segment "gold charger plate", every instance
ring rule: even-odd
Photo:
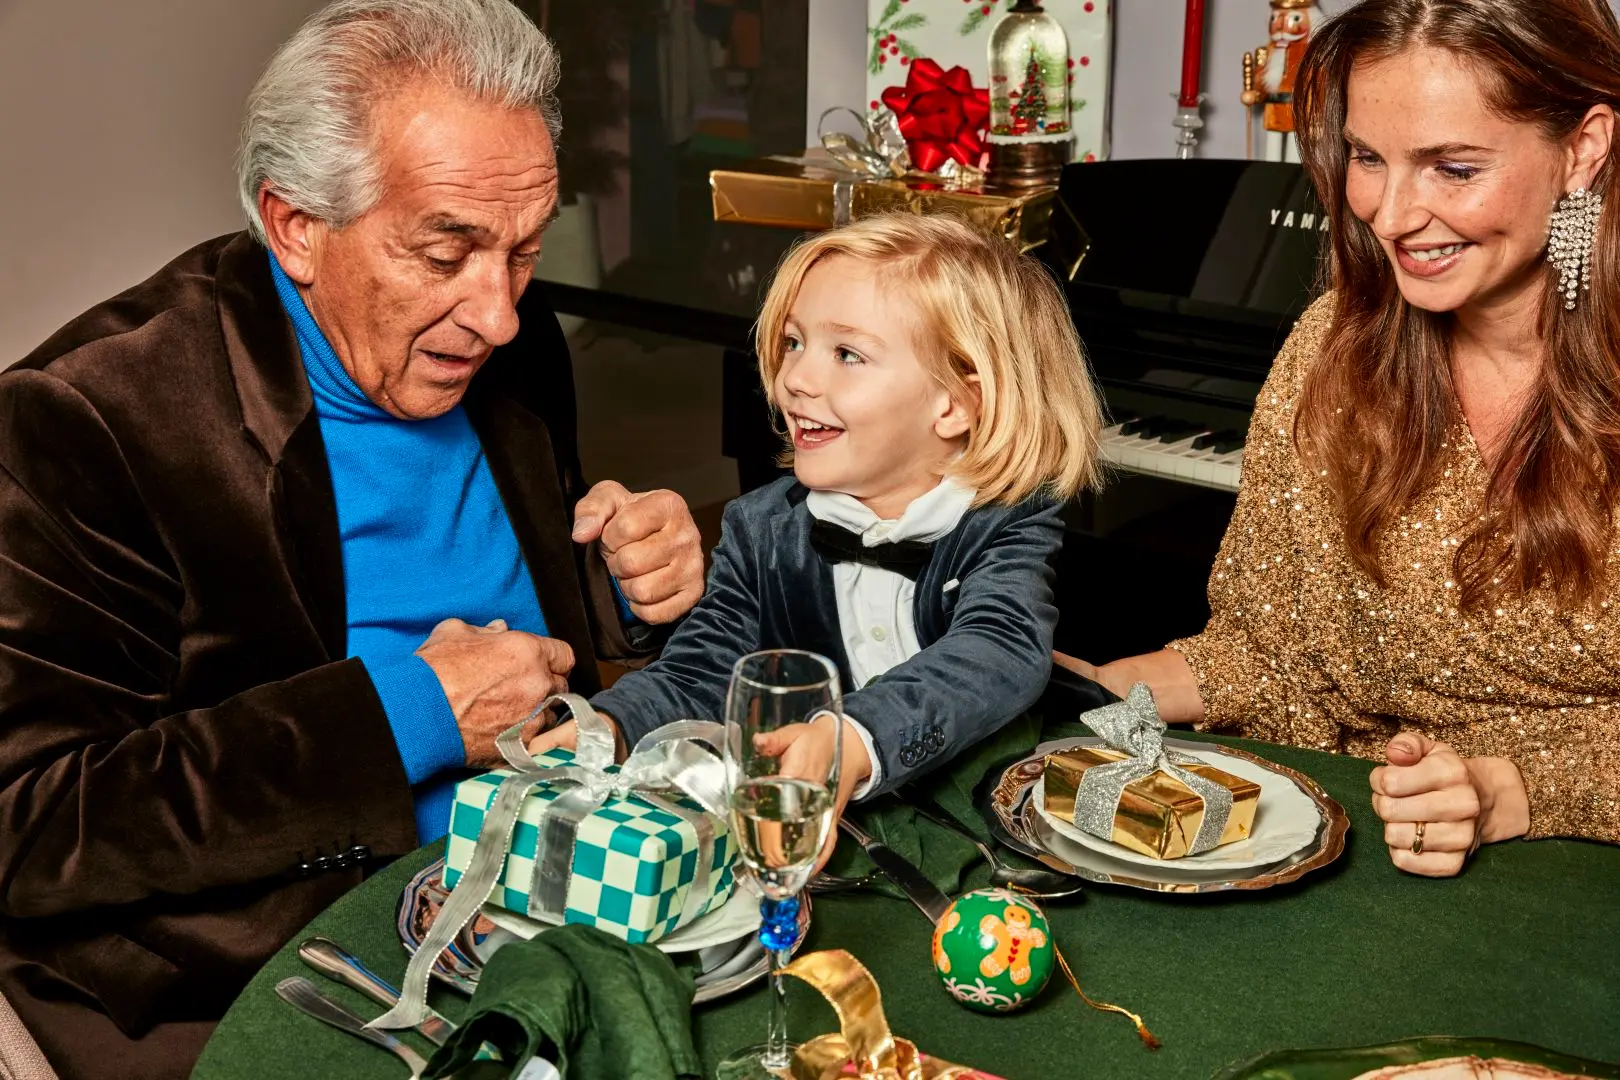
[[[1292,781],[1315,805],[1322,821],[1313,840],[1286,858],[1270,865],[1215,875],[1167,861],[1162,867],[1144,867],[1091,850],[1058,836],[1036,810],[1031,793],[1042,776],[1045,754],[1072,747],[1102,745],[1101,738],[1085,737],[1048,741],[1006,768],[996,784],[986,793],[980,806],[984,816],[1000,841],[1053,869],[1098,884],[1118,885],[1158,892],[1183,894],[1262,889],[1293,881],[1334,861],[1343,851],[1349,820],[1344,808],[1308,776],[1248,752],[1225,745],[1165,737],[1164,746],[1185,751],[1212,751],[1249,761]]]

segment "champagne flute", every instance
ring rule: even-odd
[[[725,757],[729,787],[731,825],[739,843],[739,871],[752,879],[762,896],[760,940],[769,955],[771,1010],[766,1042],[739,1050],[722,1062],[716,1075],[722,1080],[758,1080],[784,1075],[792,1054],[786,1031],[786,989],[780,972],[798,939],[799,896],[833,827],[842,737],[840,676],[835,665],[823,656],[806,651],[782,649],[757,652],[742,657],[734,667],[727,698]],[[769,736],[793,725],[806,725],[798,740],[783,753]]]

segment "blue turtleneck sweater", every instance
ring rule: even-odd
[[[271,255],[271,267],[280,300],[293,325],[311,387],[334,489],[341,542],[349,656],[362,659],[379,695],[414,794],[419,837],[425,843],[446,835],[455,782],[466,774],[463,742],[443,689],[431,668],[414,653],[439,621],[455,616],[477,626],[501,617],[511,629],[545,635],[546,625],[531,579],[478,438],[460,405],[434,419],[408,421],[395,418],[370,401],[358,388],[315,323],[293,284]]]

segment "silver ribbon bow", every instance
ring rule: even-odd
[[[367,1025],[371,1028],[398,1029],[413,1027],[427,1016],[427,989],[434,962],[476,915],[499,881],[523,804],[535,787],[546,783],[571,785],[550,804],[542,820],[529,891],[529,916],[557,920],[564,915],[578,825],[610,798],[634,796],[693,825],[699,840],[696,876],[687,895],[680,921],[682,925],[696,917],[708,900],[714,837],[713,815],[723,817],[726,811],[726,771],[720,755],[724,725],[702,721],[677,721],[644,735],[619,770],[609,771],[616,755],[613,730],[581,696],[566,693],[547,698],[526,720],[506,730],[496,740],[496,749],[515,772],[501,781],[482,821],[473,856],[408,966],[397,1005]],[[543,766],[527,751],[523,734],[528,722],[556,703],[567,706],[579,729],[573,765]],[[704,809],[696,812],[658,794],[677,788]]]
[[[1102,839],[1112,839],[1115,814],[1126,785],[1161,770],[1186,785],[1204,800],[1204,817],[1187,854],[1198,854],[1216,847],[1230,817],[1233,801],[1230,789],[1178,766],[1203,763],[1198,757],[1164,747],[1162,739],[1167,726],[1158,713],[1148,685],[1137,682],[1123,701],[1084,712],[1079,719],[1113,748],[1131,755],[1123,760],[1089,768],[1083,774],[1075,796],[1074,825]]]
[[[863,115],[848,107],[837,106],[824,110],[818,121],[817,135],[822,146],[846,171],[834,179],[834,226],[844,226],[851,222],[855,186],[862,181],[873,179],[893,179],[905,176],[910,167],[909,153],[899,130],[897,119],[892,111],[881,107]],[[846,130],[828,128],[828,118],[838,114],[847,114],[856,120],[860,134],[855,135]],[[825,161],[802,158],[788,158],[797,163],[825,165]]]

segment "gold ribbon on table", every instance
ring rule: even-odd
[[[789,1070],[792,1080],[849,1080],[851,1065],[858,1080],[997,1080],[972,1068],[925,1057],[911,1041],[893,1035],[883,1011],[880,991],[873,976],[852,954],[840,949],[804,954],[782,969],[783,974],[794,976],[814,987],[832,1004],[839,1018],[840,1031],[810,1039],[795,1050]]]
[[[720,723],[679,720],[644,735],[621,767],[611,771],[617,753],[613,729],[584,698],[571,693],[549,696],[524,721],[506,730],[496,739],[496,748],[514,772],[501,781],[482,821],[473,856],[408,965],[398,1004],[366,1026],[384,1029],[412,1028],[427,1016],[427,988],[434,962],[475,916],[499,880],[522,806],[534,788],[542,784],[571,785],[549,805],[542,821],[528,894],[530,917],[555,920],[564,914],[578,825],[611,798],[634,796],[693,825],[700,849],[679,925],[692,921],[708,901],[714,834],[712,816],[725,817],[727,783],[721,751],[724,728]],[[554,705],[566,705],[577,725],[577,739],[573,765],[544,766],[528,752],[524,732],[530,722]],[[704,809],[696,812],[658,794],[678,789]]]

